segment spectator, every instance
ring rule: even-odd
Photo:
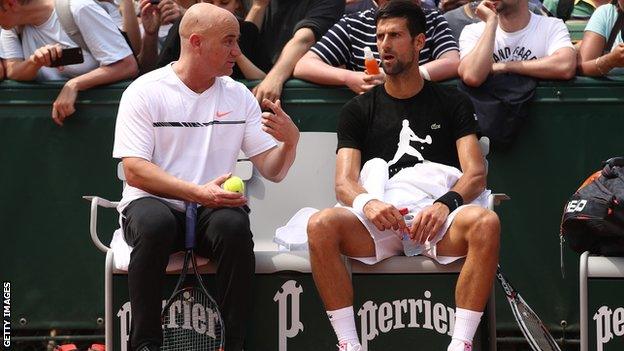
[[[377,84],[384,83],[384,73],[373,76],[364,72],[365,68],[363,50],[363,46],[369,46],[372,50],[375,57],[379,61],[379,55],[376,43],[376,31],[375,16],[377,9],[373,7],[363,12],[345,16],[331,28],[321,40],[313,46],[309,52],[299,61],[295,70],[295,77],[307,80],[315,83],[329,85],[345,85],[357,93],[365,92]],[[421,72],[426,80],[440,81],[457,76],[457,69],[459,61],[458,48],[445,19],[440,13],[434,10],[430,11],[425,10],[427,21],[425,47],[419,52],[419,61]],[[380,0],[378,5],[382,6],[390,1]]]
[[[61,55],[63,47],[75,47],[79,46],[63,31],[54,8],[54,0],[0,0],[0,23],[2,27],[1,40],[3,55],[6,60],[7,78],[16,80],[27,81],[38,79],[42,81],[69,79],[64,86],[53,104],[51,116],[56,124],[62,125],[65,119],[75,111],[74,105],[79,91],[133,77],[137,74],[137,64],[130,48],[109,15],[95,2],[88,0],[72,0],[70,9],[87,47],[83,47],[84,63],[57,68],[51,67],[52,62]],[[17,33],[17,26],[21,26],[21,34]]]
[[[624,8],[624,0],[620,0],[613,4],[609,4],[598,7],[589,20],[585,28],[583,39],[580,46],[578,58],[579,63],[578,70],[580,74],[588,76],[605,76],[609,74],[620,74],[624,73],[624,44],[621,32],[624,22],[618,21],[618,17],[622,15],[622,8]]]
[[[490,74],[513,73],[541,79],[570,79],[574,77],[576,66],[576,54],[566,26],[560,19],[538,16],[528,11],[528,0],[503,0],[497,1],[483,0],[474,11],[482,21],[465,27],[460,36],[461,61],[459,67],[459,75],[465,84],[472,87],[479,87]]]
[[[156,51],[156,31],[159,25],[160,13],[159,7],[150,4],[149,0],[142,0],[141,5],[145,33],[144,44],[144,49],[141,54],[140,61],[143,73],[157,67],[162,67],[178,59],[180,52],[179,19],[172,25],[159,56]],[[259,39],[259,31],[254,23],[239,20],[241,35],[239,44],[242,52],[238,57],[233,71],[232,78],[237,79],[261,79],[266,76],[265,72],[270,69],[270,62],[262,44]],[[225,2],[208,0],[204,2],[224,4],[219,6],[236,15],[242,11],[242,4],[240,0]]]
[[[264,98],[274,101],[281,96],[283,84],[293,73],[295,65],[314,43],[322,37],[332,24],[336,22],[344,12],[345,0],[254,0],[253,5],[246,19],[258,25],[260,29],[261,41],[266,48],[273,66],[266,76],[253,90],[257,100],[261,102]]]
[[[481,20],[475,15],[474,11],[480,2],[475,0],[467,3],[464,5],[444,13],[444,15],[452,32],[454,37],[458,40],[463,29],[466,25],[479,22]],[[529,1],[529,10],[535,14],[548,16],[548,14],[541,5],[541,3],[536,4],[535,2]]]
[[[184,235],[184,201],[198,203],[197,254],[209,258],[216,266],[216,287],[215,296],[225,323],[227,351],[242,351],[252,299],[252,282],[255,262],[248,213],[242,208],[247,203],[244,195],[223,190],[220,185],[232,174],[240,150],[246,154],[262,176],[276,182],[283,180],[295,158],[299,134],[297,128],[278,103],[264,101],[264,106],[274,111],[262,113],[257,102],[247,88],[229,78],[235,59],[241,52],[236,42],[240,32],[236,18],[229,12],[212,5],[203,3],[190,6],[180,23],[181,55],[178,61],[140,77],[129,86],[121,98],[115,133],[113,156],[122,160],[127,182],[119,208],[125,240],[133,249],[129,266],[129,293],[132,311],[131,350],[157,351],[162,343],[161,312],[161,294],[169,253],[183,249]],[[179,127],[181,121],[205,126],[200,128]],[[211,123],[218,117],[222,124]]]
[[[4,59],[0,58],[0,81],[4,80],[5,78],[5,63]]]
[[[386,69],[387,78],[384,84],[352,99],[342,109],[337,129],[338,145],[336,168],[336,196],[341,205],[318,212],[311,217],[307,225],[311,267],[315,283],[337,337],[340,351],[358,351],[362,350],[356,331],[353,306],[353,288],[341,254],[372,265],[386,258],[404,254],[399,232],[408,233],[424,254],[442,264],[448,264],[462,257],[466,258],[455,288],[456,307],[453,336],[447,351],[469,351],[491,290],[498,259],[500,224],[496,214],[482,207],[487,198],[485,166],[477,138],[478,127],[470,99],[454,88],[423,80],[418,70],[418,51],[424,47],[425,16],[420,7],[409,1],[391,1],[377,12],[377,41]],[[414,214],[413,226],[408,228],[399,210],[404,207]],[[426,191],[426,182],[446,185],[436,194]]]

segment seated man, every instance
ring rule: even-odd
[[[459,67],[459,76],[467,86],[478,87],[492,74],[509,72],[541,79],[572,79],[576,71],[576,52],[571,42],[569,33],[564,23],[559,19],[537,15],[530,12],[528,6],[528,0],[505,0],[497,1],[483,0],[474,12],[482,21],[465,27],[460,36],[461,61]]]
[[[359,93],[369,90],[375,85],[383,82],[384,75],[369,75],[364,72],[365,68],[363,48],[368,45],[377,59],[379,58],[378,49],[375,43],[375,14],[377,10],[374,6],[366,11],[346,15],[325,34],[297,64],[294,73],[294,77],[320,84],[331,85],[345,85],[355,92]],[[457,43],[453,37],[445,19],[440,13],[434,10],[425,10],[427,25],[425,35],[426,39],[425,46],[420,54],[420,68],[425,79],[439,81],[456,77],[459,58]],[[378,0],[379,6],[383,6],[389,0]]]
[[[421,244],[429,242],[424,254],[444,264],[465,256],[466,260],[458,279],[456,289],[455,329],[448,351],[469,350],[491,290],[498,260],[500,224],[496,214],[482,207],[461,205],[473,202],[485,189],[486,179],[485,165],[476,135],[478,129],[470,99],[455,89],[423,80],[419,71],[419,53],[424,46],[425,17],[420,7],[409,1],[391,1],[377,12],[377,43],[386,75],[386,81],[347,103],[342,110],[337,130],[338,140],[336,171],[336,195],[342,206],[322,210],[311,217],[307,228],[313,277],[339,342],[339,350],[356,351],[361,349],[355,326],[353,306],[353,290],[347,270],[341,258],[341,254],[372,264],[388,257],[403,254],[401,240],[395,231],[409,231],[411,238]],[[464,172],[448,192],[437,199],[421,196],[410,187],[395,190],[393,197],[403,198],[398,202],[389,202],[367,191],[360,181],[368,169],[368,162],[375,162],[371,169],[380,169],[382,163],[393,181],[411,167],[432,165],[436,167],[459,168]],[[406,207],[416,214],[412,227],[407,228],[398,207]],[[421,164],[420,159],[431,161]],[[418,143],[415,148],[410,141]]]
[[[71,0],[70,10],[87,47],[83,47],[84,62],[59,68],[51,67],[53,61],[61,56],[63,48],[80,46],[70,38],[62,27],[54,8],[55,0],[0,0],[0,26],[2,26],[1,42],[3,55],[6,60],[7,78],[15,80],[29,81],[37,79],[43,81],[68,79],[53,105],[51,116],[55,123],[62,125],[64,120],[75,111],[74,105],[78,92],[100,85],[107,84],[134,77],[138,70],[136,61],[129,46],[113,21],[103,8],[93,1],[81,0]]]
[[[133,82],[122,95],[117,119],[113,157],[122,159],[127,182],[119,208],[125,240],[133,249],[128,269],[129,291],[132,312],[131,341],[132,350],[157,351],[162,342],[161,313],[161,294],[170,253],[182,249],[184,234],[184,201],[198,203],[197,253],[210,259],[216,266],[216,291],[215,296],[225,323],[227,351],[241,351],[243,346],[246,321],[251,309],[252,281],[255,270],[252,236],[248,214],[242,207],[247,203],[243,195],[223,190],[221,186],[232,173],[240,150],[249,157],[262,176],[272,181],[282,181],[294,161],[299,135],[298,129],[277,102],[265,101],[265,107],[274,111],[262,113],[256,100],[247,88],[228,77],[240,52],[238,41],[240,34],[238,22],[231,12],[209,4],[202,3],[191,6],[180,23],[181,53],[179,61],[144,75]],[[278,147],[272,136],[281,143]]]

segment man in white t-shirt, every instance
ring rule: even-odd
[[[570,79],[574,77],[576,68],[576,55],[566,25],[559,19],[535,15],[528,10],[528,0],[503,0],[497,1],[483,0],[474,12],[483,21],[464,27],[459,39],[460,55],[459,76],[466,85],[476,87],[480,86],[490,74],[505,73],[513,73],[541,79]]]
[[[137,64],[132,52],[116,25],[104,9],[92,0],[71,0],[70,10],[84,40],[88,47],[83,49],[84,63],[59,68],[50,67],[53,61],[61,56],[63,48],[79,47],[64,31],[54,8],[54,0],[0,0],[0,25],[3,29],[0,38],[2,58],[6,60],[7,78],[22,81],[41,80],[67,80],[53,105],[52,117],[55,123],[62,126],[64,119],[75,112],[74,105],[78,92],[100,85],[111,83],[133,77],[138,73]]]
[[[263,177],[276,182],[283,180],[294,160],[299,136],[299,130],[280,106],[280,102],[263,101],[263,105],[274,112],[262,112],[252,93],[243,85],[229,78],[236,60],[241,53],[238,44],[240,33],[238,21],[230,12],[210,4],[200,3],[188,8],[180,24],[181,54],[178,61],[144,75],[130,85],[121,98],[116,127],[113,157],[122,159],[127,182],[119,208],[126,242],[133,248],[129,266],[129,289],[132,312],[131,345],[133,350],[157,350],[162,341],[160,313],[164,275],[170,253],[183,248],[184,228],[184,202],[198,202],[197,253],[208,258],[217,266],[215,296],[225,322],[227,351],[242,350],[245,333],[245,324],[250,312],[255,261],[248,214],[243,208],[247,199],[240,194],[223,190],[221,186],[234,169],[239,152],[243,151]]]

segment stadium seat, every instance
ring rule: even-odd
[[[580,258],[579,276],[580,320],[580,335],[581,351],[589,351],[589,326],[588,303],[588,279],[593,278],[617,278],[624,279],[624,257],[612,257],[596,256],[592,255],[588,252],[584,252]]]

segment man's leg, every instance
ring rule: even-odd
[[[251,315],[253,278],[255,273],[255,258],[253,250],[254,246],[248,214],[240,208],[222,208],[216,209],[200,208],[198,215],[198,232],[201,236],[198,242],[198,254],[209,258],[216,264],[216,299],[225,323],[226,349],[230,351],[237,351],[242,350],[246,331],[246,324]]]
[[[346,348],[346,344],[359,345],[355,323],[353,308],[353,289],[349,275],[340,254],[355,257],[368,257],[375,256],[375,246],[372,237],[356,216],[348,210],[343,208],[330,208],[320,211],[311,217],[307,228],[310,257],[313,276],[317,289],[327,311],[328,316],[337,335],[339,344]]]
[[[155,351],[154,346],[160,346],[162,342],[161,315],[162,293],[166,270],[170,253],[181,246],[183,213],[175,211],[163,201],[150,197],[146,197],[131,202],[124,212],[125,216],[123,227],[126,242],[133,247],[128,272],[129,292],[132,312],[131,333],[131,350],[141,350],[146,346]]]
[[[500,238],[500,223],[497,215],[493,211],[474,206],[464,208],[458,213],[445,236],[437,245],[437,254],[444,256],[467,256],[457,282],[455,293],[456,307],[456,316],[453,339],[447,350],[465,350],[464,343],[471,344],[482,314],[491,292],[493,281],[497,267]]]

